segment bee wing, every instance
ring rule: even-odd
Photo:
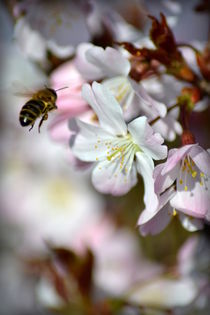
[[[12,83],[12,87],[13,95],[21,97],[26,97],[28,98],[33,96],[36,92],[42,88],[43,88],[43,86],[39,86],[27,87],[25,86],[21,83],[17,81],[15,81]]]
[[[14,92],[13,94],[16,96],[23,97],[27,97],[28,98],[33,96],[34,92],[28,92],[24,91],[26,92],[20,91],[22,92],[18,91],[20,92]]]

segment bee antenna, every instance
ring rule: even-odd
[[[56,91],[56,92],[60,90],[62,90],[68,88],[68,86],[60,88],[54,91]]]

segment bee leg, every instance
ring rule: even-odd
[[[35,124],[32,124],[29,130],[30,131],[31,131],[34,125]]]
[[[48,114],[45,114],[43,115],[38,127],[39,132],[40,134],[40,128],[43,122],[43,121],[48,119]]]

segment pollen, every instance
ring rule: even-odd
[[[194,181],[198,181],[198,176],[197,178],[198,173],[198,169],[191,157],[187,156],[182,160],[181,164],[179,178],[179,183],[180,185],[184,184],[184,191],[188,191],[189,186],[189,182],[191,182],[193,178]],[[204,177],[204,173],[200,173],[200,185],[203,185],[202,177]]]
[[[195,171],[192,172],[192,177],[195,178],[197,176],[197,172]]]
[[[174,207],[172,214],[174,218],[177,214],[177,212],[175,208]]]

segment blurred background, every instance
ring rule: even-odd
[[[73,58],[76,47],[82,42],[109,43],[110,38],[125,40],[148,37],[151,23],[147,17],[148,13],[159,18],[160,11],[165,14],[178,42],[194,44],[201,47],[209,40],[209,1],[192,0],[186,1],[159,0],[139,1],[79,1],[77,6],[74,1],[2,1],[0,5],[0,125],[1,182],[0,191],[1,196],[0,215],[0,315],[52,314],[52,309],[60,309],[61,301],[55,293],[47,265],[43,268],[37,268],[38,262],[53,258],[50,248],[56,246],[69,249],[79,256],[88,255],[86,251],[88,247],[94,258],[94,267],[84,264],[87,273],[92,273],[96,297],[115,297],[129,291],[129,297],[134,292],[133,299],[152,306],[154,314],[163,314],[172,306],[185,307],[184,314],[209,314],[205,303],[194,313],[186,307],[194,300],[196,289],[192,283],[182,279],[184,283],[166,283],[165,275],[169,273],[176,275],[175,266],[179,263],[178,255],[182,246],[193,235],[183,230],[176,218],[159,236],[142,238],[135,226],[140,212],[143,208],[143,185],[141,180],[128,194],[122,197],[115,197],[98,193],[91,185],[89,170],[80,171],[72,166],[67,145],[58,144],[51,139],[48,127],[57,113],[53,113],[43,125],[40,134],[36,125],[30,132],[19,125],[19,113],[26,100],[15,95],[15,88],[32,88],[48,84],[51,73],[62,63]],[[209,147],[209,129],[210,113],[209,109],[192,117],[192,128],[205,148]],[[157,278],[156,287],[170,290],[166,305],[157,294],[157,290],[149,287],[137,294],[134,288],[150,282]],[[36,48],[26,44],[35,29],[47,42],[47,47],[40,38]],[[171,298],[178,289],[191,292],[185,301],[171,302]],[[209,260],[207,256],[205,238],[200,246],[206,254],[201,265],[207,268]],[[29,26],[21,34],[20,16],[25,15]],[[128,307],[121,314],[147,314],[143,309],[133,311]],[[103,17],[106,32],[104,37],[100,35],[98,24]],[[69,307],[63,314],[81,314],[77,309]],[[93,4],[101,13],[97,19],[93,19],[95,12],[90,9]],[[100,310],[97,314],[114,314]],[[78,264],[82,264],[78,257]]]

